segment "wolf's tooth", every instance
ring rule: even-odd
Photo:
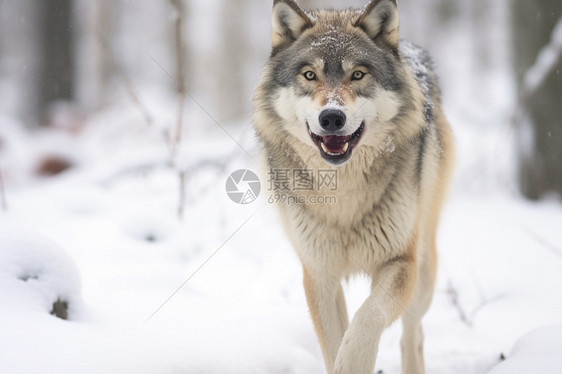
[[[342,155],[346,153],[349,147],[349,142],[346,142],[343,148],[341,153],[338,153],[330,152],[326,145],[322,142],[320,143],[322,148],[325,153],[331,156],[338,156]]]

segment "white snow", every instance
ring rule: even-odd
[[[161,134],[175,124],[177,99],[174,93],[142,83],[134,87],[156,122],[150,127],[125,95],[112,100],[110,106],[89,120],[82,131],[28,131],[6,111],[0,114],[0,170],[6,185],[8,212],[0,211],[0,373],[19,374],[132,373],[324,374],[324,366],[304,297],[300,264],[279,226],[264,180],[259,201],[245,206],[234,204],[225,193],[225,181],[231,172],[244,167],[257,171],[258,165],[231,139],[235,139],[257,160],[256,148],[249,122],[224,125],[231,138],[193,102],[186,105],[184,140],[175,158],[175,169],[169,166],[170,154]],[[440,374],[560,373],[562,306],[562,205],[558,198],[538,203],[525,202],[515,191],[513,133],[507,124],[514,96],[507,66],[507,33],[495,31],[490,35],[492,48],[498,50],[492,66],[473,71],[471,28],[466,24],[453,24],[447,32],[431,33],[413,28],[409,35],[433,40],[433,52],[443,84],[446,113],[454,128],[458,149],[458,176],[443,216],[439,238],[440,268],[434,302],[424,321],[427,373]],[[200,31],[216,28],[217,4],[194,3],[188,27],[201,52],[215,47],[217,35]],[[376,366],[386,374],[400,374],[399,323],[384,333]],[[33,174],[38,162],[46,153],[65,156],[76,166],[56,178],[42,179]],[[129,65],[151,65],[149,76],[170,87],[166,74],[146,56],[146,43],[124,43],[138,38],[127,34],[117,45],[140,44],[142,64],[130,55]],[[345,285],[350,314],[360,305],[368,290],[368,279],[356,278]],[[256,12],[256,42],[269,40],[268,28],[270,3]],[[179,193],[178,170],[186,172],[186,202],[184,220],[177,220]],[[68,322],[51,315],[52,303],[60,298],[70,303]],[[429,24],[412,14],[402,17],[405,31],[415,22]],[[494,25],[506,24],[506,14],[499,21],[492,17]],[[199,73],[199,80],[207,84],[210,76]],[[251,55],[252,65],[261,65],[260,58]],[[10,92],[12,85],[1,85],[0,92]],[[199,60],[198,69],[213,71]]]
[[[257,165],[221,130],[183,142],[183,167],[193,171],[187,178],[187,203],[184,221],[177,220],[178,186],[176,171],[166,166],[167,151],[158,132],[128,118],[129,109],[103,113],[74,138],[56,132],[35,136],[5,138],[6,171],[9,211],[0,214],[0,291],[3,299],[0,305],[0,373],[323,373],[323,362],[308,313],[301,283],[301,268],[267,201],[266,181],[259,202],[243,206],[231,203],[224,190],[228,173],[245,167],[256,170]],[[434,303],[424,321],[428,372],[437,373],[485,373],[500,363],[500,354],[507,356],[506,365],[521,354],[510,349],[517,338],[540,326],[561,323],[562,297],[556,290],[562,276],[562,253],[561,242],[562,208],[559,202],[528,203],[494,184],[478,183],[471,187],[456,186],[444,214],[440,239],[440,272]],[[11,156],[25,141],[25,148],[47,150],[71,144],[80,154],[75,169],[50,180],[19,176],[18,158]],[[383,335],[377,367],[387,373],[399,373],[399,345],[400,327],[398,323]],[[474,157],[471,136],[482,138],[467,127],[457,127],[461,159],[460,181],[467,181],[474,172],[465,159]],[[353,279],[346,286],[351,314],[360,304],[368,288],[367,279]],[[70,321],[62,321],[49,314],[53,301],[60,297],[70,300]],[[214,155],[225,163],[224,167],[190,167]],[[256,150],[251,132],[243,132],[239,142],[254,155]],[[490,155],[510,153],[508,143],[499,148],[480,149]],[[491,128],[484,136],[496,145],[503,132]]]
[[[492,370],[489,374],[525,374],[529,373],[538,374],[551,374],[562,373],[562,325],[555,325],[534,330],[517,341],[513,349],[509,359]]]
[[[66,302],[72,307],[80,304],[80,279],[78,270],[69,256],[63,251],[47,240],[32,233],[1,227],[0,232],[0,291],[3,301],[0,307],[6,313],[29,313],[34,312],[38,314],[50,313],[55,302],[60,301]]]

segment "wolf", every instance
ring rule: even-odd
[[[306,171],[315,188],[311,190],[291,188],[282,192],[295,197],[293,204],[277,203],[283,227],[302,264],[305,295],[328,373],[373,374],[381,332],[400,317],[404,326],[401,340],[403,374],[425,374],[421,320],[431,304],[437,271],[436,232],[454,161],[454,142],[451,130],[442,108],[438,82],[430,56],[422,49],[399,38],[399,15],[396,0],[372,0],[362,9],[305,11],[293,0],[274,0],[272,15],[272,50],[254,94],[253,123],[261,148],[263,167],[272,179],[284,177],[283,183],[271,183],[278,192],[281,186],[293,186],[298,174],[285,171]],[[360,272],[371,278],[370,293],[349,322],[341,281]],[[336,172],[337,186],[319,183],[318,172]],[[309,196],[328,193],[336,197],[335,204],[317,204]]]

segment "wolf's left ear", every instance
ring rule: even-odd
[[[273,8],[272,27],[273,31],[272,38],[272,44],[274,51],[289,45],[296,40],[308,28],[314,25],[313,21],[294,0],[274,0]]]
[[[364,10],[354,23],[355,26],[364,30],[370,38],[383,47],[385,46],[394,50],[398,50],[399,36],[399,15],[396,0],[371,0]]]

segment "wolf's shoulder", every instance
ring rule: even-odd
[[[430,122],[433,116],[433,106],[440,105],[441,97],[441,91],[438,78],[435,72],[435,64],[429,52],[415,44],[401,39],[399,51],[400,56],[403,62],[412,72],[426,100],[424,111],[425,111],[426,121]]]
[[[401,39],[399,51],[402,58],[415,75],[422,87],[427,89],[431,84],[434,77],[434,62],[428,51],[417,45],[408,41],[402,40]]]

